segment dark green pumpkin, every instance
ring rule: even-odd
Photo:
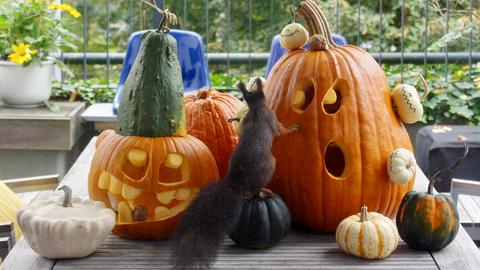
[[[459,221],[458,212],[454,203],[449,195],[445,194],[430,194],[423,192],[410,191],[404,197],[401,203],[396,218],[396,222],[400,236],[410,247],[420,250],[438,250],[444,248],[454,240],[459,228]]]
[[[158,137],[165,136],[186,136],[186,130],[185,113],[183,97],[183,82],[177,54],[177,46],[175,38],[163,31],[149,31],[143,34],[140,50],[125,84],[122,101],[119,107],[117,125],[119,134],[126,136]]]
[[[260,249],[269,248],[280,242],[290,230],[291,222],[290,214],[288,208],[278,194],[270,194],[265,192],[261,192],[244,201],[241,216],[237,225],[229,234],[230,238],[239,245],[246,248],[255,249]]]

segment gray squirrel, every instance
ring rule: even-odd
[[[298,124],[286,128],[278,121],[273,111],[266,106],[262,80],[258,77],[255,81],[256,87],[251,92],[247,90],[243,82],[237,83],[237,88],[241,91],[249,109],[242,126],[238,143],[230,159],[227,173],[224,178],[205,187],[191,203],[180,219],[173,236],[172,255],[173,269],[209,269],[216,259],[218,250],[222,243],[227,232],[233,229],[239,219],[244,199],[257,193],[269,182],[275,170],[275,160],[271,153],[272,142],[276,135],[287,133],[298,130]]]

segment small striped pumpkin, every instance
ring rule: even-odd
[[[399,237],[397,229],[392,220],[376,212],[367,213],[367,207],[363,206],[360,213],[348,217],[341,222],[337,228],[336,233],[336,240],[342,250],[349,254],[368,259],[378,259],[387,257],[395,250],[398,245]]]
[[[201,140],[209,149],[214,156],[221,178],[225,175],[227,170],[230,157],[238,141],[238,136],[235,130],[235,124],[228,121],[231,118],[235,118],[237,113],[245,104],[233,96],[228,94],[222,93],[210,88],[204,88],[199,90],[196,94],[187,95],[185,98],[185,104],[187,128],[187,133]]]
[[[410,247],[421,250],[438,250],[444,248],[454,240],[459,229],[459,219],[458,212],[450,196],[446,194],[430,194],[422,192],[409,191],[404,197],[397,214],[396,221],[400,236]]]

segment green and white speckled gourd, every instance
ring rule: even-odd
[[[147,31],[142,37],[142,45],[125,85],[123,98],[119,108],[117,124],[119,134],[126,136],[158,137],[163,136],[186,136],[185,113],[183,95],[183,83],[177,53],[177,44],[175,38],[168,34],[168,28],[164,28],[168,16],[165,17],[157,31]]]

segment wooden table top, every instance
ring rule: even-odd
[[[432,252],[418,251],[411,249],[402,241],[392,255],[382,260],[365,260],[348,255],[341,251],[336,242],[333,234],[313,234],[295,227],[282,242],[271,249],[256,251],[248,250],[237,247],[231,240],[226,239],[217,261],[213,268],[218,269],[364,269],[415,269],[476,270],[480,269],[480,251],[461,226],[457,237],[449,246],[440,251]],[[29,270],[34,269],[50,270],[69,269],[170,269],[168,262],[168,241],[136,241],[122,239],[114,235],[110,235],[96,252],[86,258],[69,260],[52,260],[46,259],[35,253],[28,245],[22,237],[2,264],[1,269]],[[88,196],[87,181],[90,163],[93,156],[95,139],[93,139],[83,152],[65,177],[62,184],[67,184],[71,186],[75,196]],[[426,190],[428,181],[422,171],[418,168],[414,190]],[[38,197],[48,196],[47,192],[41,192]]]

